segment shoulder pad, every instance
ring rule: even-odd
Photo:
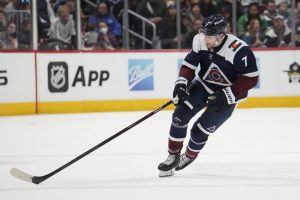
[[[201,32],[200,34],[198,34],[194,36],[192,50],[197,53],[198,52],[201,50],[207,50],[204,40],[204,36]]]
[[[244,41],[232,35],[228,34],[226,35],[228,36],[223,46],[217,53],[218,54],[223,57],[228,61],[233,64],[233,61],[235,56],[240,49],[245,46],[249,46]]]

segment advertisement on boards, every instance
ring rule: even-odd
[[[39,101],[75,101],[101,99],[102,95],[106,93],[110,85],[112,84],[111,79],[111,74],[115,72],[110,65],[107,65],[97,59],[91,58],[89,56],[85,56],[81,53],[70,53],[66,55],[62,54],[47,53],[38,54],[38,66],[39,64],[38,72],[39,94]]]
[[[111,100],[134,99],[153,99],[170,98],[177,72],[176,67],[176,59],[172,59],[174,63],[170,64],[171,59],[166,59],[165,57],[161,57],[159,53],[152,53],[138,54],[134,55],[130,53],[68,53],[68,55],[51,53],[38,53],[38,78],[39,92],[38,96],[40,101],[71,101],[94,100]]]
[[[128,62],[128,82],[130,90],[130,91],[143,90],[154,90],[154,63],[153,59],[129,59]]]
[[[37,53],[36,66],[37,71],[35,71],[35,60],[34,53],[0,53],[1,62],[0,69],[0,91],[1,93],[0,102],[35,102],[37,96],[38,101],[43,102],[76,101],[105,100],[150,99],[161,99],[172,98],[172,94],[174,83],[178,76],[178,71],[186,52],[145,52],[141,53],[127,52],[107,52],[103,53],[99,52],[77,52],[73,53]],[[260,73],[260,78],[259,83],[254,89],[249,91],[249,96],[257,97],[280,96],[300,96],[299,70],[300,56],[298,51],[287,51],[254,51]],[[18,59],[14,58],[18,55]]]
[[[0,68],[0,103],[7,103],[30,102],[35,102],[35,93],[36,95],[35,86],[35,70],[34,57],[34,53],[0,53],[0,61],[1,59]],[[15,59],[17,55],[18,59]]]

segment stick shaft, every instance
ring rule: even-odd
[[[35,176],[32,178],[32,182],[36,184],[38,184],[51,177],[57,173],[61,171],[79,160],[84,157],[91,153],[102,146],[119,136],[137,125],[150,117],[158,112],[162,110],[168,106],[172,103],[172,100],[169,101],[160,107],[153,111],[149,113],[140,119],[121,130],[110,137],[106,139],[100,143],[83,153],[67,163],[50,173],[46,175],[42,176]]]

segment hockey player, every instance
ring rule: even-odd
[[[210,16],[203,21],[200,33],[194,37],[192,48],[185,58],[180,69],[179,77],[175,83],[173,97],[179,101],[175,101],[176,108],[173,114],[168,143],[168,149],[169,155],[166,160],[158,165],[159,173],[159,177],[169,176],[173,175],[175,171],[181,170],[194,161],[207,141],[209,136],[213,133],[229,118],[236,107],[237,103],[243,100],[247,97],[248,91],[256,85],[258,80],[258,71],[255,57],[252,51],[245,42],[232,35],[226,33],[227,25],[223,16],[217,14]],[[198,118],[191,129],[190,138],[186,150],[180,155],[187,132],[187,127],[190,119],[206,107],[202,115]]]

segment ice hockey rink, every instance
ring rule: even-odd
[[[208,143],[195,162],[185,169],[176,173],[174,177],[162,178],[158,177],[157,165],[167,157],[167,140],[172,111],[162,111],[158,113],[62,171],[38,185],[22,181],[11,176],[10,169],[16,167],[30,174],[38,176],[47,174],[144,116],[151,111],[76,114],[38,115],[0,117],[0,200],[7,200],[28,199],[32,200],[69,199],[73,200],[108,199],[135,199],[144,200],[167,199],[173,200],[192,199],[211,200],[228,199],[251,200],[255,199],[290,200],[300,200],[300,108],[276,108],[274,109],[237,109],[234,114],[214,135],[210,136]]]

